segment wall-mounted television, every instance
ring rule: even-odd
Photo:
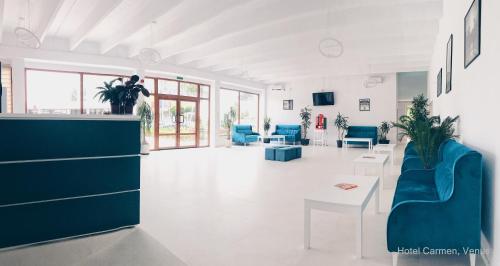
[[[318,93],[313,93],[313,105],[316,106],[334,105],[334,93],[332,92],[320,92]]]

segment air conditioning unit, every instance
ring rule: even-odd
[[[366,88],[372,88],[377,86],[378,85],[383,83],[384,82],[384,78],[381,76],[370,76],[363,82],[363,86]]]
[[[273,91],[285,91],[286,89],[284,84],[273,84],[269,86],[269,89]]]

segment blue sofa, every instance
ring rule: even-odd
[[[372,145],[376,145],[378,142],[378,131],[377,127],[373,126],[349,126],[347,131],[346,138],[372,138]],[[346,142],[350,145],[367,145],[367,142],[350,141]]]
[[[439,249],[454,250],[463,254],[465,248],[476,251],[480,248],[481,216],[482,155],[453,140],[449,140],[441,145],[441,160],[434,169],[426,170],[410,170],[403,172],[398,181],[387,225],[387,240],[388,250],[394,254],[393,258],[397,261],[397,252],[409,250],[418,250],[422,252]],[[475,256],[470,253],[472,261]]]
[[[275,133],[274,131],[271,135],[284,135],[286,143],[291,143],[295,144],[296,142],[300,142],[301,138],[301,126],[299,125],[276,125]]]
[[[424,166],[420,158],[420,157],[414,147],[414,142],[410,141],[405,148],[403,161],[402,164],[401,168],[401,172],[404,172],[408,170],[419,169],[424,169]],[[442,159],[442,148],[443,146],[441,145],[438,151],[438,158],[437,163],[441,161]],[[434,168],[435,166],[431,167]]]
[[[248,143],[255,142],[257,141],[260,134],[252,131],[252,126],[250,125],[233,125],[232,130],[232,143],[247,145]]]

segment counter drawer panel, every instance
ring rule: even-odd
[[[126,226],[131,226],[139,224],[139,191],[129,192],[100,196],[22,205],[6,207],[0,207],[0,248],[8,247],[53,240],[69,237],[105,231],[115,229]]]
[[[128,155],[140,153],[140,122],[133,120],[127,121],[105,120],[20,120],[9,119],[0,120],[0,127],[3,136],[7,136],[0,143],[0,161],[12,161],[46,159],[103,156]]]
[[[140,188],[140,156],[132,156],[130,157],[125,157],[90,159],[32,162],[22,163],[0,164],[0,206],[9,204],[48,200],[116,192],[131,190],[136,190]]]

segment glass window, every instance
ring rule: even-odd
[[[180,82],[180,95],[185,96],[198,97],[198,84],[188,83],[184,82]]]
[[[158,79],[158,92],[159,94],[163,94],[178,95],[178,82],[176,81],[166,80]]]
[[[236,121],[233,123],[238,123],[238,112],[239,92],[237,91],[224,89],[220,89],[219,97],[220,97],[219,109],[220,119],[220,134],[223,135],[227,135],[227,130],[224,126],[224,118],[227,113],[228,115],[231,110],[231,107],[236,113]]]
[[[200,98],[209,98],[210,96],[210,87],[205,85],[200,85]]]
[[[240,124],[252,125],[252,129],[255,131],[258,131],[258,116],[259,112],[258,108],[259,106],[258,99],[259,101],[259,96],[255,94],[240,92]]]
[[[103,87],[105,82],[110,82],[114,79],[118,78],[118,76],[105,75],[101,75],[83,74],[83,114],[102,114],[110,112],[110,102],[102,103],[99,99],[99,97],[94,97],[100,90],[97,89],[97,87]],[[120,84],[118,80],[115,84]]]
[[[12,91],[12,72],[11,67],[6,65],[2,65],[1,74],[1,82],[3,89],[2,93],[4,94],[2,95],[6,95],[6,105],[7,103],[6,109],[7,113],[11,113],[13,112]]]
[[[27,109],[28,113],[45,114],[80,114],[80,74],[76,73],[69,73],[42,71],[30,70],[26,70]]]
[[[209,116],[210,112],[209,111],[209,100],[202,100],[204,99],[200,100],[199,121],[199,145],[202,146],[208,146],[209,144]]]

